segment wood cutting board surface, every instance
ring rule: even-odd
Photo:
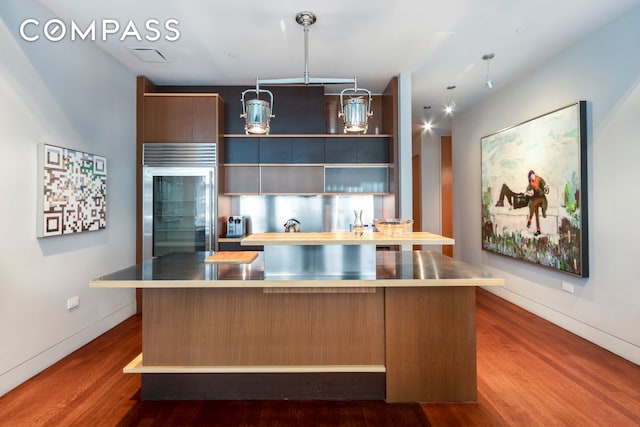
[[[241,264],[250,263],[257,258],[259,252],[247,251],[222,251],[214,254],[210,256],[205,259],[205,263],[218,263],[237,264]]]

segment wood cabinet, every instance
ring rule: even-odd
[[[276,194],[288,193],[303,194],[316,194],[323,193],[324,189],[324,168],[321,166],[288,166],[284,167],[276,165],[272,166],[263,166],[261,168],[261,193]]]
[[[257,165],[228,165],[224,167],[224,192],[228,194],[260,194],[260,167]]]
[[[388,135],[279,135],[259,136],[229,135],[225,136],[224,168],[229,170],[225,174],[224,194],[261,194],[358,193],[387,193],[389,189],[389,179],[390,139]]]
[[[221,113],[223,109],[221,98],[216,94],[178,94],[156,93],[144,93],[144,112],[143,116],[144,124],[144,142],[154,143],[183,142],[218,142],[222,129]]]

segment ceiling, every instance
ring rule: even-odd
[[[598,28],[608,23],[639,4],[640,0],[451,0],[444,1],[336,0],[311,1],[287,0],[262,1],[258,0],[219,1],[215,0],[111,0],[107,1],[65,0],[38,0],[66,23],[72,20],[82,26],[94,20],[116,19],[123,27],[132,19],[142,37],[150,33],[145,30],[145,22],[152,17],[163,23],[170,19],[178,19],[179,40],[171,42],[162,38],[170,32],[163,30],[161,40],[151,42],[130,36],[122,42],[117,34],[102,42],[99,35],[96,44],[138,75],[145,75],[157,84],[240,85],[255,86],[256,79],[303,77],[305,58],[303,27],[295,22],[297,12],[309,10],[317,16],[317,22],[308,28],[308,75],[317,78],[351,78],[357,75],[358,85],[380,94],[392,76],[405,72],[411,73],[413,122],[419,124],[431,119],[436,127],[446,128],[451,122],[443,112],[444,105],[453,97],[458,114],[469,108]],[[167,62],[142,62],[131,52],[133,47],[156,48],[166,57]],[[485,87],[487,64],[494,89]],[[337,93],[342,87],[326,86],[325,93]],[[481,57],[488,53],[496,54],[488,64]]]

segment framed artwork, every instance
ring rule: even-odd
[[[481,138],[482,186],[482,249],[522,260],[580,277],[589,277],[588,258],[586,152],[586,100],[575,103],[490,135]]]
[[[103,229],[106,227],[106,196],[107,162],[105,157],[97,155],[51,145],[41,144],[38,148],[38,185],[39,191],[38,198],[37,237],[43,237],[70,234]]]

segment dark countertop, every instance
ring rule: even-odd
[[[174,253],[153,259],[98,278],[90,282],[90,287],[111,288],[197,288],[201,287],[224,288],[250,287],[254,288],[369,287],[480,286],[497,286],[504,285],[504,279],[494,277],[490,274],[476,267],[432,251],[378,251],[376,255],[376,279],[343,278],[339,277],[312,279],[264,280],[263,253],[259,253],[258,257],[250,264],[206,264],[203,259],[215,252],[188,252]]]

